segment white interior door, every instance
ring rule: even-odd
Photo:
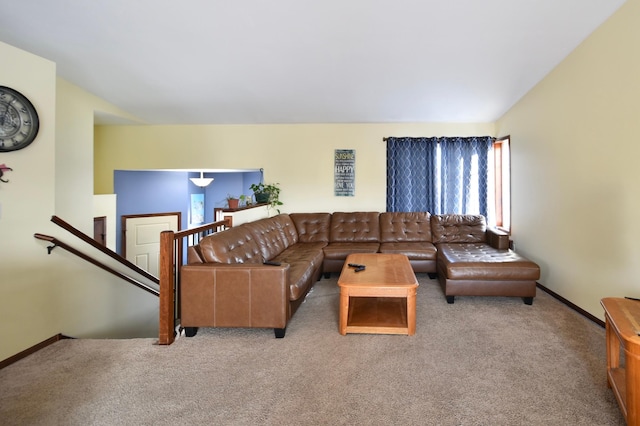
[[[178,231],[178,214],[169,214],[167,215],[157,215],[133,217],[125,217],[125,247],[126,259],[133,263],[142,269],[157,277],[159,273],[160,239],[160,232],[167,230]]]

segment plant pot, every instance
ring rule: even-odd
[[[265,203],[269,202],[270,194],[268,193],[254,193],[255,197],[256,203]]]
[[[228,205],[230,209],[237,209],[239,206],[239,199],[228,199]]]

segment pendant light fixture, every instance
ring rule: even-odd
[[[203,173],[201,170],[199,178],[190,178],[191,182],[193,182],[196,186],[204,188],[205,187],[209,185],[214,179],[215,178],[205,178],[203,177]]]

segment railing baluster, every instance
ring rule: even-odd
[[[169,231],[162,231],[160,238],[160,303],[159,326],[159,336],[158,343],[162,345],[170,345],[175,339],[176,319],[180,318],[179,294],[180,286],[180,269],[184,262],[184,255],[188,246],[197,244],[201,239],[200,235],[206,236],[223,229],[229,226],[229,222],[225,220],[204,225],[199,227],[177,232]]]
[[[183,253],[182,246],[183,246],[182,241],[174,239],[173,245],[174,249],[174,311],[174,318],[180,318],[179,302],[180,288],[180,269],[183,263],[183,259],[182,254]]]

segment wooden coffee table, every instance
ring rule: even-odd
[[[415,334],[417,280],[407,256],[400,254],[379,254],[352,254],[347,257],[338,281],[340,288],[340,334],[353,333],[386,334],[402,334],[411,335]],[[357,273],[354,268],[347,265],[351,263],[365,265],[366,269]]]

